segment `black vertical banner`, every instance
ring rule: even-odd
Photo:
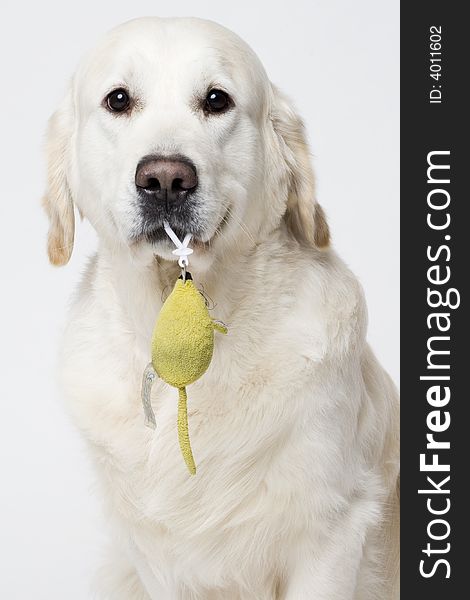
[[[468,281],[470,274],[470,202],[469,195],[470,153],[468,149],[470,122],[467,96],[469,65],[469,24],[463,13],[464,3],[431,1],[417,3],[403,2],[401,8],[401,294],[402,377],[401,381],[402,463],[402,562],[401,599],[467,598],[470,575],[469,547],[470,467],[470,423],[467,408],[470,400],[465,378],[470,371],[470,346],[468,320]]]

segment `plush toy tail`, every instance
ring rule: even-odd
[[[187,404],[187,395],[185,386],[178,389],[179,391],[178,414],[178,435],[179,443],[183,457],[190,472],[193,476],[196,472],[196,467],[192,453],[189,437],[188,427]]]

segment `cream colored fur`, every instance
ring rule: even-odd
[[[366,343],[366,307],[359,283],[330,246],[325,215],[315,200],[313,175],[303,128],[289,101],[272,86],[255,54],[236,36],[220,26],[196,19],[146,19],[135,20],[112,31],[81,63],[67,95],[49,128],[49,185],[44,202],[51,219],[49,254],[53,264],[65,264],[73,245],[73,202],[96,229],[101,243],[75,296],[62,348],[61,378],[70,413],[90,444],[114,537],[109,562],[97,575],[98,598],[112,600],[393,600],[397,598],[397,551],[398,403],[396,390]],[[158,381],[152,390],[157,430],[146,429],[140,399],[141,375],[149,360],[151,332],[165,293],[179,274],[171,258],[171,244],[131,241],[138,217],[133,174],[141,157],[154,153],[188,155],[198,169],[202,201],[198,209],[203,231],[190,266],[194,279],[217,305],[212,315],[228,324],[229,335],[217,337],[213,361],[205,376],[190,387],[189,426],[199,473],[190,477],[177,447],[175,390]],[[211,86],[223,86],[233,95],[235,107],[225,114],[206,119],[195,108],[195,100]],[[111,88],[127,85],[139,101],[131,115],[112,116],[101,104]]]

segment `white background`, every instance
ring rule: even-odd
[[[399,225],[399,129],[399,0],[297,0],[242,2],[178,0],[129,0],[67,2],[44,0],[37,2],[4,2],[0,35],[2,68],[0,161],[1,175],[1,315],[0,512],[0,598],[7,600],[83,600],[91,597],[88,584],[103,547],[99,502],[94,492],[93,477],[81,439],[63,413],[55,384],[54,366],[57,344],[70,294],[94,245],[94,236],[88,225],[79,225],[74,255],[67,268],[55,269],[48,265],[45,252],[46,220],[39,206],[44,186],[43,133],[48,115],[54,110],[81,54],[107,29],[132,17],[148,15],[187,15],[211,18],[233,29],[251,45],[260,56],[272,80],[291,96],[305,119],[312,146],[318,182],[318,197],[327,212],[336,248],[359,277],[366,291],[370,316],[369,339],[378,356],[397,382],[398,378]]]

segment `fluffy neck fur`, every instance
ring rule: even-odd
[[[280,262],[289,262],[295,269],[298,244],[290,238],[284,228],[280,227],[261,240],[243,239],[236,244],[236,252],[217,255],[208,269],[198,259],[196,250],[189,268],[197,286],[215,305],[211,312],[214,317],[223,320],[228,319],[242,302],[245,306],[247,291],[261,285],[273,291],[283,284],[276,278],[276,272]],[[163,302],[170,292],[180,272],[178,264],[156,257],[150,258],[149,254],[129,253],[128,248],[121,251],[111,250],[104,246],[99,249],[98,265],[100,269],[106,269],[114,287],[117,303],[125,313],[136,333],[148,338],[152,332],[156,316]]]

